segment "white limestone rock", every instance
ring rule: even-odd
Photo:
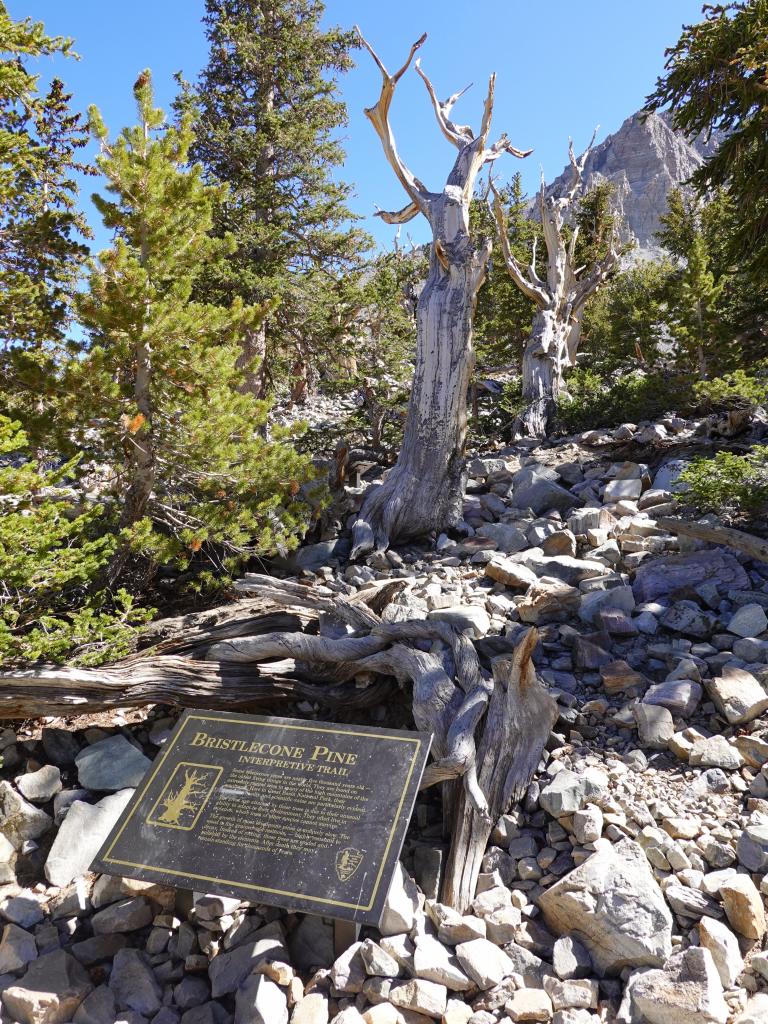
[[[37,959],[16,983],[5,988],[2,994],[3,1007],[13,1020],[25,1024],[57,1024],[71,1020],[83,999],[91,992],[93,986],[85,970],[75,959],[63,950],[56,950]]]
[[[415,883],[399,861],[398,862],[390,886],[382,915],[379,924],[379,931],[384,937],[411,931],[414,924],[419,907],[418,891]]]
[[[541,894],[539,904],[546,924],[557,935],[572,935],[585,944],[599,975],[615,974],[627,967],[660,966],[672,952],[672,915],[654,878],[644,852],[638,844],[627,839],[613,846],[606,840],[598,840],[596,852]]]
[[[721,671],[721,675],[706,682],[707,691],[718,709],[730,725],[742,725],[760,716],[768,707],[768,694],[752,673],[738,667],[726,665]]]
[[[515,965],[507,954],[492,942],[486,939],[480,938],[456,945],[456,955],[459,962],[469,976],[479,988],[486,990],[500,983],[505,977],[509,977],[515,971]]]
[[[631,990],[632,1004],[646,1024],[726,1024],[730,1012],[723,996],[722,985],[709,950],[701,947],[690,947],[669,958],[663,969],[645,971],[634,978]]]
[[[722,984],[725,989],[732,988],[743,968],[743,961],[737,937],[723,922],[704,916],[699,923],[700,944],[710,952]]]

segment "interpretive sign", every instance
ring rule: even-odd
[[[432,739],[428,734],[280,718],[186,710],[93,863],[90,870],[134,877],[369,924],[377,924],[405,835]]]

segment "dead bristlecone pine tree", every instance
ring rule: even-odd
[[[494,213],[507,270],[515,283],[537,306],[530,334],[524,349],[522,371],[522,392],[526,407],[515,423],[515,434],[536,437],[545,436],[549,421],[556,409],[562,391],[565,370],[575,365],[586,302],[612,272],[619,258],[618,241],[614,232],[606,256],[589,266],[576,266],[577,226],[569,233],[564,229],[572,216],[575,201],[582,183],[584,167],[595,138],[594,133],[590,144],[578,159],[569,140],[569,158],[573,174],[570,189],[562,196],[547,195],[543,175],[538,200],[542,230],[547,252],[546,280],[537,274],[535,242],[530,264],[524,268],[512,254],[507,235],[501,198],[492,183]]]
[[[376,104],[365,111],[379,136],[385,156],[410,200],[400,212],[377,214],[387,223],[402,224],[422,213],[432,228],[429,274],[418,301],[416,362],[402,447],[396,464],[382,484],[368,491],[353,532],[353,558],[374,550],[385,550],[391,542],[429,533],[457,522],[461,517],[465,465],[466,411],[467,389],[474,362],[472,326],[476,295],[485,277],[491,241],[475,244],[470,234],[469,211],[477,177],[482,168],[506,152],[521,158],[528,154],[513,147],[505,134],[488,146],[494,94],[495,74],[490,79],[479,134],[450,120],[450,111],[463,90],[441,103],[417,60],[415,68],[426,85],[441,132],[459,152],[442,191],[431,192],[407,167],[398,154],[388,114],[397,84],[426,38],[426,33],[412,46],[405,64],[392,76],[359,31],[361,40],[382,73],[382,91]]]

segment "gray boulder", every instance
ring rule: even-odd
[[[528,546],[528,542],[524,533],[514,525],[503,523],[489,523],[478,528],[477,535],[494,541],[498,550],[506,554],[511,554],[522,550]]]
[[[530,508],[537,514],[553,509],[567,514],[573,508],[581,504],[581,500],[556,482],[558,475],[552,470],[542,465],[526,466],[512,477],[511,506],[518,508]]]
[[[57,834],[45,864],[45,874],[51,884],[64,887],[75,878],[86,873],[92,861],[133,794],[132,788],[105,797],[94,806],[78,800],[72,804]]]
[[[730,1012],[723,995],[722,985],[710,952],[706,948],[694,946],[678,953],[669,959],[662,970],[652,970],[640,973],[633,981],[631,988],[632,1006],[642,1015],[641,1019],[648,1024],[726,1024]]]
[[[53,826],[53,819],[47,814],[26,801],[16,791],[10,782],[0,780],[0,831],[17,851],[27,839],[36,839],[50,830]]]
[[[125,948],[118,951],[114,958],[112,970],[109,980],[109,986],[114,995],[117,1006],[121,1009],[131,1009],[148,1016],[157,1012],[161,1007],[162,989],[153,972],[149,958],[143,951],[130,948]]]
[[[731,589],[749,590],[751,585],[747,573],[735,557],[722,549],[715,549],[680,555],[668,555],[657,559],[647,560],[638,567],[632,585],[636,600],[639,604],[656,600],[660,597],[668,596],[678,591],[694,589],[707,582],[713,582],[721,593]]]
[[[553,817],[557,818],[572,814],[597,797],[603,794],[603,787],[595,780],[585,773],[578,774],[567,769],[562,769],[554,777],[542,790],[539,797],[539,805]]]
[[[768,821],[759,821],[748,824],[739,838],[737,846],[737,855],[740,863],[751,873],[768,874]]]
[[[116,791],[138,786],[152,762],[122,735],[114,735],[84,748],[76,757],[76,762],[80,784],[87,789],[99,791]]]
[[[625,967],[661,966],[672,952],[672,916],[641,847],[627,838],[614,846],[603,840],[596,842],[597,851],[580,865],[542,893],[538,901],[546,924],[557,935],[571,934],[586,945],[598,974],[619,974]]]
[[[34,803],[44,803],[53,798],[62,788],[61,774],[59,769],[53,765],[45,765],[36,771],[20,776],[16,779],[16,785],[24,797]]]

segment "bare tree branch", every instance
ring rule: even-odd
[[[414,55],[427,38],[426,32],[412,45],[407,59],[400,69],[393,75],[389,74],[379,57],[356,25],[356,30],[361,42],[376,63],[382,74],[382,86],[379,98],[373,107],[365,108],[365,114],[371,122],[380,140],[386,157],[401,184],[417,209],[427,215],[427,190],[423,183],[408,169],[398,154],[394,135],[389,120],[389,111],[397,83],[410,65]]]
[[[419,214],[420,208],[417,203],[412,202],[398,211],[385,211],[377,207],[375,215],[380,218],[386,223],[400,225],[409,221]]]
[[[433,104],[435,115],[442,133],[449,142],[460,149],[473,141],[474,136],[470,126],[457,125],[448,118],[454,103],[471,87],[467,86],[441,103],[438,99],[430,80],[421,67],[420,60],[418,58],[413,66],[424,82]]]
[[[509,273],[522,292],[541,307],[546,304],[548,297],[542,284],[535,275],[532,262],[527,273],[512,253],[507,233],[503,207],[500,195],[493,182],[489,181],[493,197],[492,209],[498,229],[498,234],[502,249],[502,253]]]
[[[570,189],[563,198],[570,204],[573,200],[582,183],[584,169],[589,155],[592,149],[599,128],[599,124],[594,130],[592,136],[588,145],[578,158],[574,155],[573,140],[569,137],[569,161],[574,172],[572,184]]]

